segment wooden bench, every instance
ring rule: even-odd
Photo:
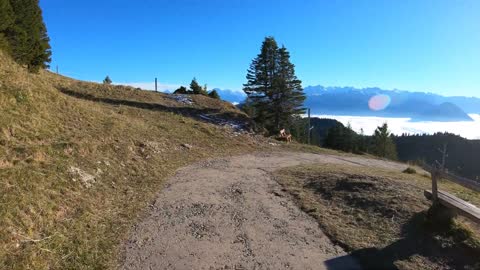
[[[437,194],[437,198],[438,202],[444,206],[454,210],[455,212],[468,218],[475,222],[480,223],[480,209],[474,205],[464,201],[458,198],[453,195],[443,191],[438,190]],[[432,200],[433,196],[432,191],[428,190],[424,190],[424,194],[426,198]]]
[[[452,210],[454,214],[459,214],[469,218],[476,223],[480,223],[480,209],[476,206],[458,198],[453,195],[443,191],[438,190],[438,179],[442,178],[458,184],[464,187],[480,193],[480,183],[472,180],[449,173],[446,169],[445,164],[447,156],[447,144],[443,144],[443,149],[439,149],[439,151],[442,155],[442,162],[436,161],[437,166],[430,166],[426,164],[423,164],[423,168],[427,171],[431,173],[432,185],[432,189],[423,191],[426,198],[432,200],[434,205],[440,204]]]
[[[480,208],[472,204],[460,199],[455,196],[444,191],[438,190],[438,186],[437,183],[439,178],[445,179],[458,184],[464,187],[475,191],[480,192],[480,183],[469,179],[451,174],[445,171],[441,165],[441,168],[437,168],[425,165],[423,168],[431,173],[432,181],[432,190],[425,190],[424,194],[426,198],[433,201],[433,203],[439,203],[444,206],[453,210],[457,214],[463,215],[468,218],[477,223],[480,223]]]

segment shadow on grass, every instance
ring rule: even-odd
[[[428,258],[431,262],[440,262],[445,265],[450,269],[477,269],[478,265],[477,256],[476,252],[465,247],[456,241],[445,237],[445,228],[438,230],[438,226],[427,221],[427,212],[422,212],[414,215],[402,228],[402,238],[383,248],[367,248],[354,251],[348,255],[332,259],[326,262],[327,269],[347,269],[342,267],[344,260],[351,260],[351,257],[355,258],[364,269],[399,269],[394,263],[398,261],[406,261],[416,255]]]
[[[59,91],[69,96],[81,99],[113,105],[133,107],[136,108],[150,110],[154,111],[169,112],[192,118],[203,122],[216,123],[227,120],[247,122],[248,120],[244,117],[233,112],[222,112],[218,109],[203,109],[188,107],[169,107],[161,104],[118,99],[99,97],[87,93],[83,93],[64,88],[60,88]],[[210,118],[207,120],[202,116],[215,114],[215,118]]]
[[[417,268],[428,268],[442,266],[449,269],[479,269],[480,247],[466,243],[472,239],[464,229],[453,221],[454,214],[448,209],[441,206],[432,207],[427,211],[415,212],[404,205],[414,205],[416,199],[411,196],[400,186],[393,186],[394,182],[386,181],[381,178],[361,175],[333,175],[317,176],[310,179],[303,187],[312,191],[317,195],[341,208],[361,210],[368,214],[373,214],[368,219],[363,227],[375,235],[379,225],[375,224],[374,218],[384,220],[395,216],[400,225],[398,234],[400,239],[386,246],[372,244],[367,248],[356,250],[346,256],[332,259],[326,262],[327,269],[347,269],[340,267],[352,257],[356,259],[364,269],[398,269],[396,263],[400,262],[414,265]],[[337,243],[347,249],[353,249],[346,241]],[[364,244],[369,246],[368,238],[363,238]],[[350,228],[355,231],[355,226]]]

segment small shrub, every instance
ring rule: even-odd
[[[25,103],[27,101],[28,97],[24,92],[19,91],[15,93],[15,98],[18,104],[19,103]]]
[[[410,174],[416,174],[417,172],[414,168],[410,167],[409,167],[403,171],[403,173]]]
[[[109,76],[105,76],[107,77],[103,80],[103,84],[108,85],[112,84],[112,81]]]

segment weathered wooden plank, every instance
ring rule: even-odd
[[[443,205],[454,210],[459,214],[469,218],[475,222],[480,223],[480,209],[474,205],[464,201],[458,198],[453,195],[443,191],[438,190],[438,201]],[[428,190],[424,190],[424,194],[427,199],[433,199],[432,191]]]

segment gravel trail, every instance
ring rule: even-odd
[[[406,166],[396,163],[357,157],[343,157],[304,153],[280,153],[246,155],[223,159],[204,161],[178,170],[175,176],[169,179],[164,189],[160,192],[147,217],[132,229],[129,239],[124,245],[124,255],[121,269],[297,269],[360,269],[354,259],[350,257],[339,247],[335,245],[327,238],[314,220],[298,208],[290,198],[272,178],[270,173],[280,168],[302,164],[320,163],[349,164],[355,166],[369,166],[403,170]]]

